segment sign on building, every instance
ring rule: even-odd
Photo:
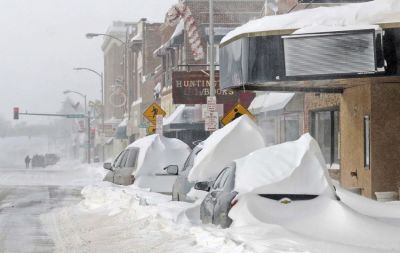
[[[210,79],[208,71],[174,71],[172,74],[172,86],[173,104],[207,104],[207,98],[210,94],[210,86],[209,88]],[[234,103],[238,100],[239,94],[237,91],[229,90],[221,90],[219,83],[219,71],[216,71],[215,74],[216,96],[218,104]]]
[[[243,106],[239,103],[237,103],[225,116],[222,120],[221,122],[225,125],[238,118],[243,115],[247,115],[251,118],[255,119],[254,115],[253,115]]]
[[[155,125],[156,124],[157,116],[158,115],[162,115],[163,117],[167,114],[166,113],[157,103],[153,103],[145,110],[143,114],[149,121]]]

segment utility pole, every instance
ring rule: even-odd
[[[215,89],[215,75],[214,56],[214,19],[213,14],[214,16],[213,4],[213,0],[209,0],[209,31],[210,29],[209,33],[210,53],[210,96],[214,97],[216,92]]]
[[[88,111],[87,114],[87,121],[88,119],[87,127],[88,125],[87,132],[88,138],[87,143],[88,147],[87,148],[87,163],[90,164],[91,158],[91,128],[90,123],[91,119],[90,115],[90,111]]]
[[[210,66],[210,73],[209,88],[210,92],[207,98],[207,111],[205,121],[205,130],[210,132],[215,131],[218,129],[219,120],[218,115],[216,108],[217,107],[216,100],[215,78],[214,53],[214,19],[213,14],[214,16],[213,5],[213,0],[209,0],[209,29],[210,59],[209,58]]]

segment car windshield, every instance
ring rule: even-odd
[[[182,167],[182,172],[188,170],[189,170],[193,167],[194,163],[194,160],[197,155],[202,149],[201,147],[196,146],[189,155],[184,164],[183,169]]]

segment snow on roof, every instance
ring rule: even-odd
[[[302,10],[281,15],[272,16],[268,16],[255,20],[250,21],[227,34],[221,41],[221,44],[237,36],[248,33],[271,31],[275,30],[298,29],[313,26],[323,26],[338,27],[364,25],[374,25],[383,23],[400,22],[400,1],[396,0],[376,0],[374,1],[359,3],[355,3],[332,7],[322,7]]]
[[[333,196],[333,188],[327,172],[324,159],[317,142],[307,133],[301,136],[298,140],[284,143],[260,149],[242,158],[236,160],[235,191],[242,193],[249,192],[271,194],[303,194],[320,195],[325,194]]]
[[[144,40],[143,39],[142,33],[138,33],[129,41],[132,42]]]
[[[204,148],[199,152],[194,161],[194,164],[188,176],[189,181],[208,181],[215,180],[216,177],[228,163],[253,151],[266,146],[264,140],[261,130],[252,119],[251,119],[246,115],[244,115],[216,131],[205,140],[203,144]]]
[[[295,93],[262,93],[264,94],[257,95],[252,102],[249,107],[249,111],[255,114],[271,111],[284,109],[289,102],[294,97]]]
[[[181,168],[190,152],[189,146],[183,142],[175,138],[168,138],[157,134],[153,134],[139,139],[134,142],[127,147],[129,148],[136,147],[140,149],[138,158],[137,163],[137,170],[133,173],[137,178],[141,175],[153,175],[157,173],[165,173],[162,169],[169,165],[177,165]]]
[[[154,51],[153,52],[153,56],[156,56],[160,52],[171,45],[174,38],[179,36],[179,35],[183,34],[183,33],[185,29],[185,24],[183,19],[182,18],[178,24],[177,24],[175,29],[172,35],[171,36],[167,41]]]

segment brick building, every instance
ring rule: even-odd
[[[334,23],[338,17],[341,22],[336,28],[311,30],[312,37],[309,33],[296,31],[300,28],[293,18],[301,16],[301,25],[307,23],[309,13],[322,15],[332,9],[307,10],[295,15],[278,17],[283,23],[289,19],[297,25],[288,25],[276,30],[267,30],[242,33],[224,42],[220,48],[224,56],[221,60],[221,84],[223,88],[237,89],[244,86],[248,89],[269,91],[298,92],[304,93],[304,131],[311,133],[318,142],[327,164],[336,173],[332,173],[344,187],[354,190],[367,197],[375,198],[375,192],[397,192],[400,185],[399,163],[396,158],[400,156],[400,116],[399,112],[400,108],[400,68],[399,64],[400,54],[400,27],[390,14],[380,14],[372,5],[377,2],[360,1],[322,1],[327,4],[336,5],[341,2],[365,2],[358,8],[368,15],[381,18],[373,20],[370,27],[349,27],[344,24],[345,19],[351,17],[355,20],[360,17],[358,12],[350,13],[356,9],[347,8],[346,18],[341,16],[341,6],[334,6],[337,16],[330,17]],[[286,13],[297,4],[290,1],[280,1],[275,11],[279,13]],[[240,45],[243,53],[249,57],[233,57]],[[298,9],[315,7],[304,2]],[[267,19],[262,19],[263,25],[268,27]],[[274,6],[266,6],[269,10]],[[393,18],[386,22],[385,18]]]

